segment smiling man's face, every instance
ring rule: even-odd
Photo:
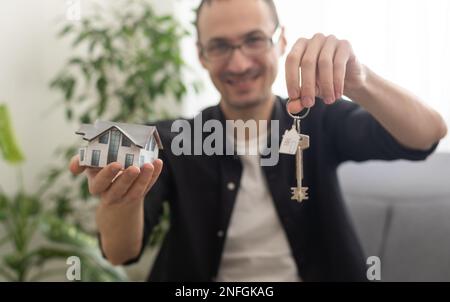
[[[203,6],[198,19],[199,45],[200,43],[199,55],[202,65],[207,69],[214,84],[220,93],[225,105],[237,109],[245,109],[257,106],[269,100],[272,95],[272,85],[276,77],[278,69],[278,60],[284,51],[285,45],[284,36],[274,41],[275,45],[268,46],[266,50],[256,55],[250,55],[243,53],[242,48],[234,50],[230,56],[219,59],[208,56],[205,52],[220,49],[227,45],[241,45],[245,42],[250,45],[254,41],[271,38],[274,33],[277,25],[274,20],[269,5],[262,0],[216,0]]]

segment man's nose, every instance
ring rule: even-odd
[[[241,48],[234,49],[232,53],[228,63],[227,66],[228,71],[235,73],[240,73],[244,72],[250,68],[252,64],[252,59],[247,56],[243,53]]]

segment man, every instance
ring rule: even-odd
[[[168,148],[176,134],[171,132],[171,121],[157,124],[165,148],[158,160],[141,168],[129,167],[112,183],[121,168],[118,163],[112,163],[102,170],[86,169],[91,193],[101,198],[96,217],[103,252],[109,261],[116,265],[137,261],[154,226],[158,223],[163,201],[169,201],[171,225],[149,279],[155,281],[357,281],[365,279],[365,259],[346,213],[336,175],[338,165],[347,160],[360,161],[372,159],[392,160],[396,159],[423,160],[432,152],[446,133],[446,127],[441,117],[408,92],[383,79],[358,61],[349,42],[318,34],[310,39],[298,39],[286,59],[286,80],[290,99],[296,100],[289,105],[290,112],[298,112],[306,107],[311,108],[309,116],[302,122],[302,132],[311,135],[311,146],[304,154],[304,183],[310,188],[309,200],[299,203],[291,200],[290,188],[295,186],[295,157],[281,154],[277,165],[261,167],[253,156],[177,156]],[[197,18],[199,58],[221,95],[220,104],[202,111],[203,122],[210,120],[232,120],[279,121],[280,134],[293,124],[285,109],[286,101],[273,95],[271,88],[277,73],[278,59],[285,53],[286,40],[272,0],[211,0],[201,2]],[[70,169],[75,175],[85,171],[78,164],[78,157],[73,158]],[[344,95],[352,99],[353,103],[339,99]],[[259,136],[268,136],[260,130]]]

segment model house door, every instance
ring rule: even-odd
[[[120,142],[121,134],[118,130],[111,130],[111,137],[108,150],[107,163],[108,164],[112,162],[116,162],[117,160],[119,146]]]

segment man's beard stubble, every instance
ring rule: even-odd
[[[238,101],[231,100],[226,97],[222,97],[222,101],[228,106],[234,110],[246,110],[254,108],[259,106],[271,99],[271,91],[269,90],[268,92],[264,92],[264,95],[261,95],[256,98],[252,100]],[[265,74],[265,69],[256,67],[255,68],[251,68],[244,72],[239,74],[230,72],[224,72],[220,77],[221,81],[227,83],[235,81],[251,79],[255,79]],[[267,83],[263,83],[263,87],[266,87]]]

